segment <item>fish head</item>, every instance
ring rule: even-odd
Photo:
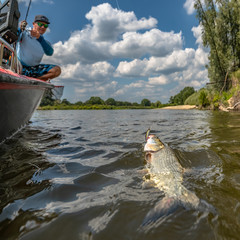
[[[164,149],[164,145],[156,135],[151,135],[153,134],[146,136],[146,143],[144,147],[144,151],[147,152],[156,152],[162,149],[163,147]]]

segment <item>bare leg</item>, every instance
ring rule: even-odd
[[[40,77],[38,77],[38,79],[46,81],[57,77],[61,74],[61,68],[58,66],[53,67],[51,70],[50,70],[44,75]]]

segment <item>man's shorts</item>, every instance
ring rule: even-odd
[[[25,75],[29,77],[37,78],[42,76],[49,72],[52,68],[56,66],[57,65],[42,64],[38,64],[40,65],[32,66],[27,66],[23,65],[22,68],[22,75]]]

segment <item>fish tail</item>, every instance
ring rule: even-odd
[[[142,226],[144,226],[157,221],[157,220],[163,216],[169,215],[171,213],[175,211],[179,205],[179,201],[172,197],[168,197],[166,196],[158,202],[152,210],[150,210],[146,216],[143,221]]]
[[[180,203],[185,209],[190,210],[190,209],[194,209],[201,212],[210,212],[215,215],[216,215],[217,212],[215,208],[210,204],[205,201],[206,200],[200,199],[198,198],[195,193],[190,191],[184,187],[183,188],[182,194],[179,198]]]
[[[193,209],[202,212],[208,212],[213,214],[216,215],[217,213],[216,209],[210,204],[203,200],[198,198],[195,194],[184,187],[183,188],[183,194],[177,197],[172,197],[166,196],[158,202],[152,210],[150,210],[144,219],[142,226],[144,226],[155,222],[162,217],[170,214],[177,210],[177,208],[182,207],[187,210],[189,210]]]

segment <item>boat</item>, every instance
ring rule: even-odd
[[[0,5],[0,143],[10,138],[28,124],[35,110],[37,109],[46,90],[54,89],[54,85],[48,82],[33,78],[21,75],[21,65],[16,57],[15,44],[17,37],[18,20],[20,16],[17,0],[7,0]]]

